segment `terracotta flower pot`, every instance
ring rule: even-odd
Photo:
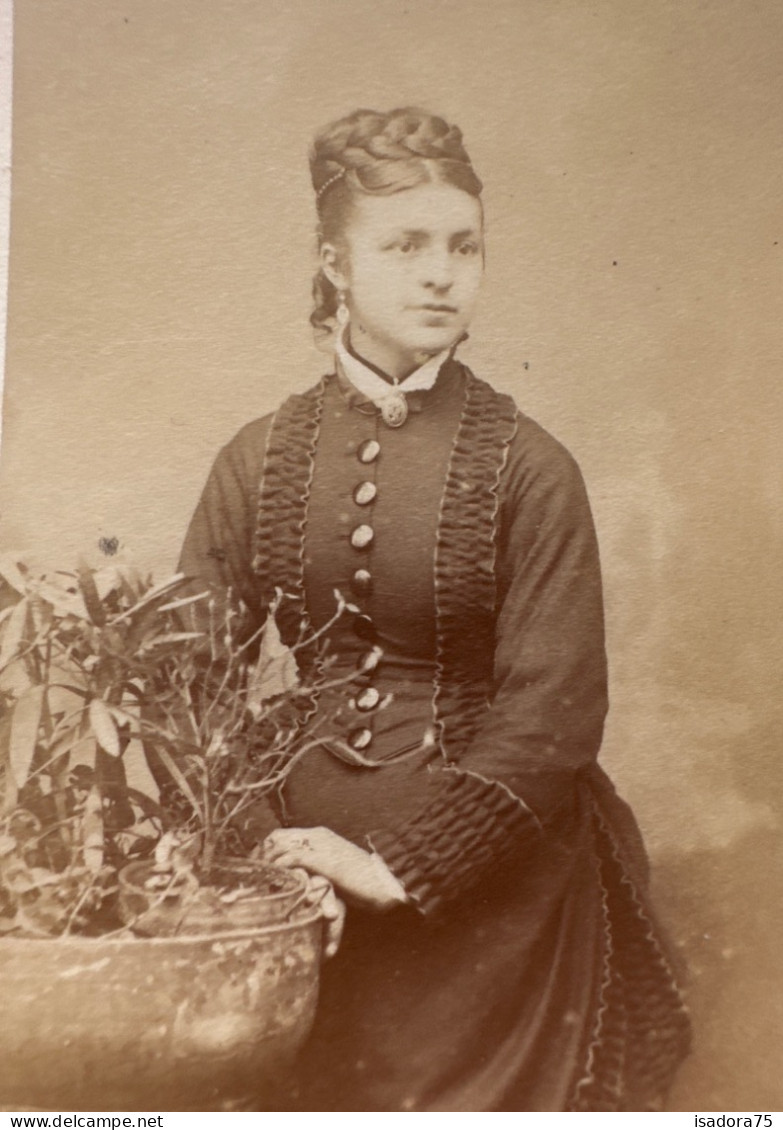
[[[3,1022],[0,1026],[0,1108],[21,1110],[277,1110],[274,1086],[283,1079],[312,1024],[317,999],[322,933],[320,913],[300,905],[284,920],[261,926],[160,938],[115,938],[0,939],[0,980],[3,985]]]

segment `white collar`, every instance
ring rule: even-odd
[[[432,389],[441,368],[452,352],[453,346],[430,358],[421,366],[403,380],[395,379],[392,384],[382,378],[348,350],[344,341],[345,328],[344,326],[335,342],[335,354],[344,375],[362,395],[377,405],[395,392],[408,392]]]

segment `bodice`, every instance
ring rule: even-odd
[[[362,669],[348,702],[336,692],[320,692],[308,723],[324,740],[324,749],[300,764],[285,785],[297,820],[312,822],[326,809],[330,825],[346,835],[387,822],[385,790],[377,788],[376,772],[360,771],[341,755],[347,746],[360,760],[383,766],[403,755],[409,760],[394,775],[415,780],[422,763],[457,757],[488,704],[493,673],[496,596],[495,568],[499,478],[516,424],[516,408],[456,363],[446,363],[433,389],[410,394],[408,420],[399,428],[387,426],[373,406],[357,400],[336,378],[327,379],[311,393],[289,399],[271,427],[259,499],[255,570],[289,595],[279,614],[283,636],[291,643],[303,630],[319,631],[334,613],[336,589],[355,606],[329,632],[330,679]],[[325,800],[331,782],[346,824]]]
[[[368,759],[385,759],[419,744],[433,721],[433,682],[436,658],[436,614],[434,569],[439,509],[462,401],[459,372],[446,373],[430,392],[410,395],[410,413],[403,427],[388,427],[372,407],[350,406],[335,380],[325,391],[304,535],[304,573],[305,605],[314,629],[320,628],[334,615],[336,589],[360,611],[343,615],[330,633],[329,646],[335,661],[333,670],[341,675],[381,653],[376,666],[357,682],[351,708],[342,712],[340,726]],[[327,730],[337,697],[327,696],[319,705]]]

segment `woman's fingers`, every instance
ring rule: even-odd
[[[267,857],[272,858],[288,850],[305,847],[309,845],[305,832],[297,829],[276,829],[268,835],[264,841],[264,852]]]
[[[274,830],[264,841],[264,858],[266,862],[273,863],[280,866],[305,868],[309,873],[320,873],[333,882],[338,879],[339,867],[340,846],[347,843],[326,828],[283,828]]]
[[[294,866],[291,870],[293,875],[300,879],[306,888],[304,897],[307,904],[311,903],[310,892],[310,885],[313,877],[302,867]]]
[[[342,938],[344,928],[346,913],[346,906],[336,896],[332,896],[336,904],[339,909],[332,918],[327,919],[327,938],[323,956],[327,960],[334,956],[338,951]]]
[[[294,862],[295,851],[278,855],[275,861],[277,866],[287,866],[307,883],[305,900],[308,905],[319,908],[325,924],[325,932],[324,959],[329,959],[335,955],[339,947],[343,931],[346,913],[346,906],[337,896],[329,880],[322,875],[312,874]]]
[[[310,875],[305,871],[299,872],[307,876],[308,882],[308,901],[314,905],[321,901],[332,889],[331,883],[325,876],[317,874]]]
[[[326,941],[324,951],[324,958],[328,959],[334,956],[338,951],[344,928],[346,913],[346,906],[336,895],[331,885],[327,883],[326,889],[320,896],[320,909],[325,920],[326,930]]]
[[[303,831],[295,829],[278,829],[268,835],[264,842],[264,858],[266,862],[285,867],[309,869],[314,866],[314,854],[312,844]]]

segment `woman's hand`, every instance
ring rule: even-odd
[[[345,903],[338,898],[331,883],[322,875],[311,875],[303,869],[296,868],[307,884],[305,900],[309,906],[318,906],[326,926],[326,939],[323,956],[325,960],[337,954],[342,937],[346,913]]]
[[[408,901],[404,888],[378,855],[373,855],[325,827],[308,828],[277,828],[264,841],[264,860],[279,866],[305,869],[309,874],[325,877],[350,903],[380,911],[391,909]]]

